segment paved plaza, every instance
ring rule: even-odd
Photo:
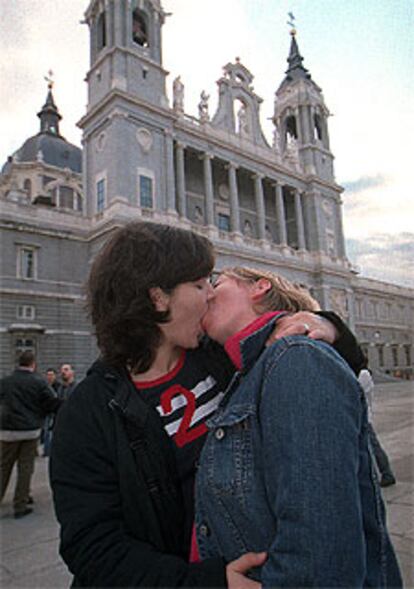
[[[14,481],[12,480],[5,498],[0,508],[1,532],[1,555],[0,584],[3,589],[42,588],[61,588],[70,586],[71,576],[58,556],[58,527],[54,517],[47,477],[48,459],[38,457],[36,467],[32,490],[35,502],[33,513],[20,520],[13,520],[11,498]],[[381,440],[389,455],[398,481],[396,485],[383,490],[388,509],[389,527],[402,569],[406,587],[414,587],[414,408],[414,382],[403,382],[399,383],[376,385],[375,424]]]

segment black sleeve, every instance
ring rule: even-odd
[[[50,414],[57,412],[63,402],[58,397],[52,388],[47,384],[45,380],[40,377],[37,377],[37,384],[38,390],[37,390],[39,405],[41,411],[45,417]]]
[[[331,311],[318,311],[317,314],[329,320],[336,328],[338,330],[339,336],[333,345],[334,349],[342,356],[356,374],[357,376],[362,368],[366,367],[366,358],[355,336],[337,314]]]

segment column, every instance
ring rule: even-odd
[[[113,42],[113,37],[112,33],[113,29],[112,16],[111,6],[109,0],[105,0],[104,4],[105,6],[105,19],[106,37],[107,47],[112,47],[114,43]]]
[[[127,7],[125,13],[125,25],[126,37],[125,44],[127,47],[132,45],[132,4],[131,0],[127,0]]]
[[[262,180],[263,180],[263,176],[259,174],[253,175],[255,187],[255,199],[257,218],[258,237],[261,241],[266,239],[265,226],[265,211],[264,196]]]
[[[176,214],[176,206],[175,183],[174,156],[174,146],[172,133],[170,129],[164,129],[165,141],[166,165],[166,205],[167,211],[171,212]]]
[[[340,258],[346,258],[346,254],[344,234],[343,230],[342,209],[342,203],[341,199],[338,194],[335,199],[334,212],[334,217],[336,224],[337,229],[336,232],[336,236],[337,256]]]
[[[205,220],[207,226],[215,226],[214,211],[214,198],[213,185],[212,170],[211,161],[213,157],[210,153],[204,153],[202,157],[203,159],[204,181],[205,205]]]
[[[119,52],[114,52],[111,57],[111,74],[110,72],[112,87],[114,89],[116,88],[125,92],[128,86],[125,56]],[[125,24],[125,4],[120,2],[114,2],[114,46],[123,47],[125,42],[125,32],[124,28]]]
[[[313,143],[313,117],[310,112],[310,107],[305,105],[302,109],[303,132],[304,136],[304,144]]]
[[[178,207],[179,216],[186,217],[186,211],[186,199],[185,176],[184,149],[184,145],[178,141],[176,144],[177,166],[176,174],[177,176]]]
[[[123,44],[122,34],[123,26],[122,22],[123,18],[123,7],[122,3],[118,2],[114,2],[114,45],[122,46]]]
[[[287,245],[287,238],[286,221],[283,194],[282,186],[280,182],[276,182],[274,186],[275,187],[276,203],[277,223],[278,229],[278,233],[279,241],[280,245]]]
[[[229,184],[230,194],[230,215],[231,231],[240,233],[240,217],[238,197],[237,177],[236,174],[237,166],[232,161],[228,165]]]
[[[347,323],[350,328],[354,331],[355,331],[355,299],[354,294],[351,288],[346,288],[346,294],[348,313],[348,319]]]
[[[299,249],[302,250],[306,249],[304,226],[302,206],[301,194],[299,190],[295,189],[294,197],[295,207],[296,222],[298,245]]]

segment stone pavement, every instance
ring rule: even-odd
[[[0,507],[1,547],[0,585],[4,589],[64,588],[69,586],[71,577],[58,555],[58,527],[54,517],[47,477],[47,459],[38,457],[32,488],[35,501],[34,513],[20,520],[13,520],[11,498],[14,480],[12,480],[4,501]],[[383,490],[387,504],[389,527],[402,569],[406,587],[414,587],[414,423],[414,382],[397,383],[376,385],[375,424],[381,440],[390,457],[398,481],[397,485]]]

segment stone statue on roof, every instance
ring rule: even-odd
[[[209,113],[209,105],[208,103],[210,96],[203,90],[200,95],[200,101],[198,105],[199,118],[201,122],[208,122],[210,118]]]
[[[238,126],[239,134],[243,136],[248,136],[249,134],[249,128],[248,123],[247,110],[246,106],[242,103],[237,113],[238,121]]]
[[[184,85],[181,80],[181,76],[177,76],[173,82],[173,110],[180,114],[184,114]]]

